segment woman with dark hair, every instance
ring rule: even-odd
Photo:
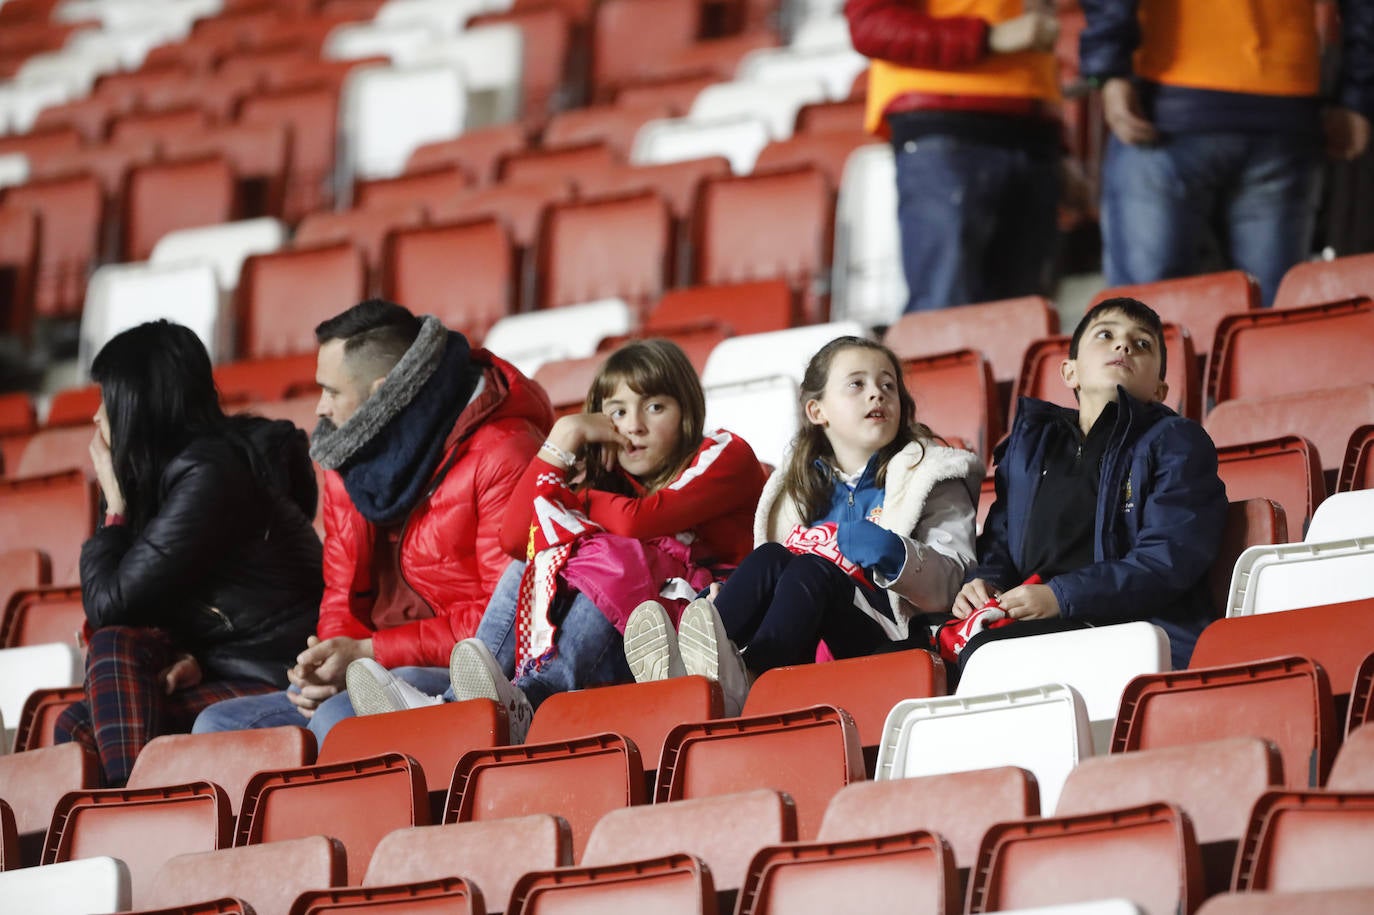
[[[198,712],[215,701],[283,688],[296,652],[314,630],[322,588],[320,542],[311,524],[316,494],[305,434],[288,422],[226,415],[221,411],[206,349],[191,330],[159,320],[119,333],[96,355],[91,372],[102,394],[90,453],[107,512],[102,525],[83,546],[80,566],[87,641],[85,699],[66,710],[55,725],[58,742],[77,741],[97,752],[107,786],[123,786],[139,750],[155,735],[188,732]]]

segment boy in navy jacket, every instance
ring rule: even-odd
[[[1224,485],[1218,476],[1216,448],[1201,426],[1163,406],[1167,360],[1160,317],[1137,299],[1113,297],[1090,309],[1076,328],[1060,375],[1079,401],[1077,411],[1025,397],[1019,402],[1012,432],[996,453],[996,496],[978,541],[978,564],[970,572],[951,612],[965,618],[994,596],[1015,624],[982,633],[970,640],[963,657],[985,640],[1146,619],[1168,633],[1175,670],[1186,667],[1199,633],[1214,615],[1205,579],[1218,551],[1228,506]],[[1020,584],[1036,572],[1045,584]]]

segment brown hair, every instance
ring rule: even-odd
[[[842,350],[851,348],[868,349],[881,353],[890,361],[897,385],[899,413],[899,424],[894,440],[877,451],[876,485],[885,486],[887,468],[892,457],[912,442],[927,443],[937,438],[931,430],[915,418],[915,402],[907,388],[899,360],[887,346],[860,337],[843,336],[826,343],[810,360],[801,383],[800,402],[803,409],[809,401],[820,399],[824,392],[834,358]],[[833,449],[822,427],[804,420],[794,439],[783,478],[783,492],[793,498],[799,507],[804,521],[810,523],[825,513],[832,501],[833,479],[829,473],[820,471],[815,467],[816,460],[831,461],[834,457]]]
[[[601,413],[605,402],[622,382],[640,396],[665,396],[673,398],[679,405],[681,416],[680,441],[671,459],[650,478],[640,481],[650,494],[668,484],[684,470],[699,449],[704,432],[705,416],[704,394],[696,371],[680,347],[668,340],[654,338],[630,341],[612,353],[601,366],[589,388],[584,407],[584,413]],[[625,481],[617,470],[606,471],[602,445],[586,445],[583,455],[587,472],[583,487],[626,493]]]

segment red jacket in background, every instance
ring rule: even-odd
[[[553,414],[545,393],[510,364],[484,350],[474,350],[472,361],[486,366],[484,389],[459,417],[447,439],[445,455],[439,466],[450,468],[406,517],[400,543],[400,568],[405,581],[433,610],[434,617],[376,631],[371,620],[374,597],[372,574],[374,527],[355,509],[337,472],[326,472],[324,495],[324,591],[317,631],[320,640],[338,636],[372,640],[375,659],[384,666],[446,666],[455,642],[474,635],[491,593],[510,559],[499,542],[502,518],[517,483],[552,426]]]

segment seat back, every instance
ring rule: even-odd
[[[408,159],[407,172],[423,171],[439,166],[456,164],[473,177],[478,185],[489,185],[495,180],[497,163],[504,154],[524,147],[526,141],[524,129],[519,124],[502,124],[467,131],[451,139],[428,142],[416,148]]]
[[[1189,664],[1190,669],[1240,664],[1293,654],[1312,659],[1325,671],[1334,694],[1340,696],[1346,695],[1370,646],[1374,644],[1374,597],[1361,600],[1314,606],[1275,613],[1240,616],[1216,620],[1207,626],[1199,637]]]
[[[230,221],[236,214],[235,176],[227,161],[221,157],[212,156],[193,160],[136,165],[129,173],[122,220],[123,260],[131,262],[148,260],[158,240],[174,230],[213,225]]]
[[[94,787],[99,779],[98,764],[94,753],[79,744],[67,743],[58,746],[0,755],[0,794],[12,808],[18,833],[22,838],[37,839],[38,853],[58,801],[69,792],[80,791]],[[40,854],[35,854],[25,864],[38,864]]]
[[[1314,514],[1311,524],[1304,539],[1310,542],[1317,542],[1374,536],[1374,521],[1370,517],[1370,512],[1374,507],[1374,490],[1357,490],[1336,493],[1321,503]]]
[[[833,187],[840,188],[848,158],[860,147],[873,142],[873,137],[860,129],[856,130],[815,133],[798,133],[785,140],[772,142],[762,150],[756,163],[758,169],[780,169],[808,165],[814,166],[821,170]]]
[[[254,774],[264,770],[296,768],[314,764],[316,748],[313,734],[303,727],[283,726],[250,730],[194,734],[174,734],[155,737],[140,750],[128,779],[129,788],[141,788],[184,783],[199,779],[211,781],[224,789],[229,799],[232,812],[236,814],[246,786]]]
[[[167,860],[157,871],[143,904],[150,908],[179,906],[216,897],[237,897],[249,903],[258,915],[288,912],[296,898],[305,891],[345,885],[346,869],[344,848],[338,840],[319,835],[257,845],[178,855]]]
[[[344,153],[342,165],[346,180],[395,177],[403,172],[409,156],[424,143],[454,138],[462,133],[467,109],[467,96],[462,68],[453,63],[436,63],[404,68],[364,66],[351,71],[343,86],[340,105],[340,127]]]
[[[1249,547],[1236,559],[1226,606],[1226,615],[1234,617],[1294,609],[1312,605],[1314,601],[1337,602],[1374,597],[1374,545],[1366,538]]]
[[[1091,301],[1089,308],[1109,298],[1125,296],[1143,301],[1159,314],[1163,321],[1187,328],[1199,356],[1206,356],[1210,351],[1218,324],[1228,315],[1257,310],[1261,307],[1260,288],[1255,278],[1239,269],[1132,285],[1113,287],[1101,290]]]
[[[14,870],[22,865],[19,844],[19,840],[15,815],[8,803],[0,799],[0,872],[7,870]]]
[[[349,884],[356,884],[365,873],[366,863],[381,838],[398,827],[429,824],[429,809],[424,777],[415,761],[399,754],[389,753],[366,759],[257,773],[247,782],[234,842],[237,847],[325,833],[340,840],[346,849]]]
[[[77,637],[86,621],[79,587],[49,587],[18,591],[13,594],[5,608],[3,618],[0,622],[0,649],[60,642],[77,647]]]
[[[1351,386],[1270,396],[1229,400],[1218,404],[1205,418],[1204,426],[1218,446],[1223,446],[1274,438],[1286,435],[1300,435],[1311,441],[1321,456],[1323,469],[1328,472],[1338,472],[1351,431],[1363,424],[1374,422],[1374,384],[1360,384]]]
[[[1057,680],[1071,686],[1082,697],[1093,732],[1095,746],[1106,748],[1109,743],[1121,696],[1128,682],[1137,675],[1172,670],[1168,634],[1149,622],[1133,622],[1071,631],[992,641],[983,645],[965,661],[956,696],[974,696],[1008,692]]]
[[[73,425],[85,425],[90,423],[101,402],[100,386],[94,383],[77,387],[65,388],[54,393],[49,403],[45,426]]]
[[[129,867],[134,905],[143,905],[158,869],[174,855],[229,847],[233,832],[233,820],[224,788],[202,781],[183,785],[141,789],[90,790],[69,792],[56,805],[43,848],[43,865],[83,858],[117,855]]]
[[[1189,816],[1200,848],[1209,891],[1220,892],[1229,887],[1239,841],[1244,836],[1254,802],[1265,792],[1283,785],[1282,762],[1275,744],[1259,738],[1236,737],[1194,744],[1093,757],[1082,761],[1068,776],[1055,811],[1056,817],[1098,813],[1160,801],[1172,803]]]
[[[760,118],[745,116],[718,121],[702,122],[686,118],[668,118],[652,120],[643,125],[637,133],[631,151],[630,160],[633,165],[657,165],[720,156],[728,160],[733,175],[746,175],[750,173],[758,156],[770,139],[767,124]]]
[[[262,359],[246,359],[222,364],[214,368],[214,380],[224,402],[277,401],[315,389],[316,354],[312,351],[295,355]]]
[[[967,869],[975,863],[980,842],[986,830],[996,823],[1038,816],[1041,808],[1037,780],[1027,769],[1007,766],[934,775],[855,783],[840,790],[828,804],[817,838],[828,842],[891,835],[923,828],[941,836],[949,843],[956,868]]]
[[[1220,894],[1210,897],[1198,911],[1198,915],[1362,915],[1374,906],[1374,887],[1349,888],[1292,892],[1241,892]]]
[[[455,915],[485,915],[484,897],[476,885],[460,878],[448,877],[434,880],[385,886],[353,887],[329,890],[313,890],[300,894],[290,911],[290,915],[326,915],[330,913],[349,913],[375,911],[381,913],[400,911],[422,915],[426,913],[451,913]]]
[[[471,178],[461,166],[450,164],[419,170],[412,170],[393,178],[384,178],[358,182],[354,190],[354,207],[362,209],[378,208],[391,209],[420,206],[461,196],[471,184]]]
[[[743,80],[717,83],[707,87],[697,94],[687,115],[690,120],[709,122],[741,116],[757,117],[767,124],[771,141],[779,141],[791,138],[798,110],[805,104],[825,100],[825,85],[816,76],[798,76],[763,82]]]
[[[1032,342],[1058,334],[1059,317],[1047,300],[1036,295],[1018,298],[901,315],[888,328],[882,341],[902,359],[935,355],[960,349],[975,341],[991,364],[994,376],[1000,384],[1015,381]]]
[[[648,193],[555,204],[547,211],[540,242],[539,273],[543,281],[538,302],[542,309],[583,303],[611,297],[623,299],[641,312],[661,295],[670,277],[672,242],[670,215],[665,204],[655,193]]]
[[[946,674],[943,662],[929,651],[909,650],[834,661],[827,663],[775,668],[760,675],[751,688],[743,709],[744,716],[774,714],[820,704],[835,706],[848,712],[854,721],[861,746],[875,751],[881,741],[887,714],[895,703],[906,698],[920,698],[945,695]]]
[[[672,728],[683,721],[700,721],[722,717],[723,702],[718,684],[703,677],[687,676],[647,682],[555,693],[543,702],[535,715],[526,738],[526,743],[549,743],[609,732],[626,736],[638,747],[645,770],[657,770],[665,739]]]
[[[1374,793],[1335,791],[1277,791],[1265,793],[1255,804],[1236,867],[1234,889],[1238,891],[1291,891],[1367,886],[1365,865],[1374,849]]]
[[[595,824],[580,863],[586,866],[610,864],[685,851],[701,860],[709,867],[717,892],[737,892],[744,884],[751,860],[762,847],[796,840],[796,812],[790,798],[778,791],[758,789],[742,793],[623,808],[608,812]]]
[[[31,646],[0,649],[0,720],[15,722],[20,720],[25,701],[34,690],[79,685],[83,679],[82,663],[80,655],[74,645],[69,643],[45,643]]]
[[[574,859],[579,859],[593,825],[606,811],[643,802],[645,798],[643,767],[635,744],[620,735],[603,734],[571,740],[474,750],[464,754],[455,768],[444,812],[444,823],[467,822],[542,813],[561,815],[571,827]]]
[[[709,323],[726,327],[731,335],[761,333],[786,329],[796,323],[794,296],[784,280],[775,279],[716,285],[703,285],[665,291],[662,297],[645,318],[644,327],[645,332],[659,332],[696,327]]]
[[[548,396],[556,417],[578,413],[582,411],[589,388],[606,357],[600,354],[587,357],[544,361],[534,373],[533,380],[542,388]]]
[[[895,705],[886,721],[874,778],[884,780],[1009,765],[1030,769],[1039,784],[1041,808],[1052,812],[1065,776],[1080,759],[1093,754],[1093,740],[1084,700],[1068,684],[1053,684],[977,696],[906,700]]]
[[[1336,492],[1343,492],[1374,488],[1374,424],[1364,424],[1352,432],[1346,448],[1345,455],[1338,477]]]
[[[346,241],[354,245],[361,253],[367,269],[369,290],[375,286],[375,277],[382,264],[386,237],[391,231],[425,224],[425,209],[423,205],[411,202],[390,204],[378,203],[372,206],[336,211],[323,211],[307,214],[297,227],[293,243],[298,247],[314,247]]]
[[[1285,785],[1296,788],[1323,784],[1335,753],[1336,734],[1330,686],[1322,668],[1307,658],[1283,657],[1264,661],[1141,676],[1130,682],[1123,695],[1111,746],[1111,753],[1184,745],[1231,736],[1262,737],[1273,741],[1282,753]]]
[[[634,135],[642,124],[652,119],[670,116],[671,112],[666,104],[660,101],[645,105],[601,105],[563,111],[556,114],[549,120],[542,137],[545,146],[555,149],[593,144],[601,144],[619,160],[623,161],[628,155]]]
[[[1255,498],[1272,499],[1282,507],[1294,538],[1300,539],[1315,509],[1326,496],[1320,457],[1310,441],[1295,435],[1259,442],[1239,444],[1218,448],[1218,473],[1225,484],[1228,498],[1233,501]]]
[[[83,174],[42,180],[31,180],[23,185],[7,189],[0,200],[6,207],[34,212],[38,218],[38,264],[33,293],[35,315],[43,317],[72,317],[80,314],[88,277],[99,257],[103,218],[104,196],[98,179],[94,175]]]
[[[622,157],[601,140],[588,140],[565,146],[551,146],[546,143],[545,148],[533,148],[511,151],[503,156],[498,166],[498,174],[502,182],[536,182],[557,179],[569,180],[580,189],[585,179],[596,177],[616,168]]]
[[[479,341],[494,322],[514,312],[516,282],[515,259],[511,241],[505,228],[495,217],[471,221],[393,230],[386,239],[382,273],[383,296],[393,301],[404,302],[417,314],[434,314],[449,327]],[[450,282],[453,276],[462,276],[463,282]]]
[[[278,87],[259,91],[244,98],[239,109],[238,123],[250,124],[285,125],[290,132],[290,153],[283,216],[288,222],[295,222],[307,213],[332,206],[335,198],[332,177],[335,165],[339,93],[336,87],[316,82],[293,87]]]
[[[805,841],[814,837],[829,799],[844,785],[866,778],[857,730],[849,714],[830,705],[779,713],[680,725],[669,733],[659,771],[654,801],[660,802],[712,796],[762,788],[788,792],[797,806],[797,836]]]
[[[51,578],[51,568],[48,558],[42,551],[29,547],[20,547],[15,549],[0,550],[0,607],[7,607],[14,596],[20,592],[33,590],[48,585]],[[0,646],[3,646],[3,638],[0,638]],[[4,625],[0,624],[0,633]]]
[[[681,0],[610,0],[596,6],[592,31],[590,79],[593,99],[599,102],[608,101],[620,87],[652,75],[654,65],[674,52],[691,44],[697,35],[699,10],[695,4]]]
[[[1107,812],[1006,823],[993,826],[984,838],[970,888],[968,912],[977,913],[1062,904],[1111,897],[1133,899],[1148,915],[1191,915],[1205,896],[1200,855],[1188,817],[1174,805],[1154,803]]]
[[[993,446],[1002,435],[1001,400],[990,365],[980,351],[966,349],[945,354],[904,360],[902,366],[906,383],[916,401],[918,418],[939,435],[958,438],[986,462],[990,460]]]
[[[1317,261],[1296,264],[1285,273],[1275,297],[1274,308],[1283,309],[1332,302],[1360,295],[1369,295],[1374,288],[1374,255],[1359,254],[1328,261]]]
[[[8,303],[7,314],[0,326],[5,332],[27,341],[32,330],[34,314],[34,286],[39,264],[38,238],[40,229],[37,215],[30,210],[14,206],[0,206],[0,277],[4,277],[4,287]],[[9,408],[5,410],[7,420],[11,418],[10,410],[28,400],[27,395],[6,395],[5,401]],[[26,430],[12,428],[10,422],[5,421],[5,432]],[[28,407],[30,424],[28,428],[32,428],[31,403]]]
[[[1228,316],[1218,326],[1208,370],[1207,395],[1211,403],[1242,397],[1264,397],[1340,386],[1351,380],[1347,366],[1367,364],[1374,358],[1374,300],[1365,297],[1336,303],[1280,310],[1271,309]],[[1322,353],[1321,359],[1292,360],[1294,352]],[[1280,373],[1272,368],[1285,363],[1290,369]]]
[[[710,284],[769,278],[783,278],[800,295],[804,319],[809,323],[827,320],[828,300],[816,291],[817,280],[828,274],[833,240],[834,195],[824,175],[812,167],[793,170],[707,179],[703,182],[695,215],[693,276],[700,282]]]
[[[700,158],[692,158],[655,164],[638,164],[579,175],[578,186],[580,193],[586,196],[614,195],[646,190],[655,191],[666,202],[675,221],[682,222],[688,219],[694,207],[701,182],[709,176],[730,175],[730,162],[721,155],[705,155]],[[738,315],[741,320],[749,320],[747,315]]]
[[[155,266],[143,263],[108,265],[99,268],[91,278],[82,315],[78,358],[83,372],[88,373],[96,354],[118,333],[148,321],[164,318],[185,325],[194,331],[214,361],[222,360],[230,354],[231,319],[226,309],[221,309],[220,292],[214,268],[208,263],[184,262],[165,266]]]
[[[1357,791],[1374,791],[1374,727],[1359,726],[1350,730],[1345,736],[1325,786],[1328,790]]]
[[[482,217],[496,217],[505,225],[515,245],[524,250],[535,243],[545,211],[553,202],[570,199],[573,195],[573,185],[564,178],[550,180],[523,182],[507,182],[497,185],[478,188],[460,198],[431,204],[430,217],[434,222],[464,221]],[[521,302],[528,300],[529,308],[533,306],[532,296],[526,296]]]
[[[317,323],[337,313],[342,303],[361,301],[365,294],[365,265],[361,252],[347,242],[312,248],[296,249],[249,257],[245,262],[238,292],[237,308],[240,324],[238,335],[240,354],[253,359],[314,351],[317,346],[313,331]]]
[[[0,873],[0,903],[8,912],[43,912],[49,915],[86,915],[93,912],[127,912],[132,905],[129,867],[120,859],[108,856],[99,856],[38,867],[29,867]]]
[[[594,911],[603,915],[638,915],[645,912],[680,912],[713,915],[717,912],[714,884],[710,870],[695,857],[685,854],[674,854],[663,857],[614,864],[566,868],[528,873],[516,883],[506,915],[541,915],[545,913],[576,911]]]
[[[484,341],[484,347],[512,363],[527,375],[532,375],[544,361],[592,356],[603,338],[627,333],[633,324],[632,309],[625,301],[617,299],[607,299],[602,301],[508,316],[497,321],[489,330]]]
[[[202,261],[212,264],[220,289],[229,292],[237,287],[243,262],[251,254],[269,253],[283,248],[287,236],[285,224],[275,218],[263,217],[216,225],[176,230],[163,235],[152,248],[149,258],[153,265],[175,264],[187,261]]]
[[[399,829],[384,837],[373,854],[362,884],[368,886],[435,880],[457,873],[481,887],[494,912],[503,908],[516,881],[527,872],[573,865],[572,838],[566,819],[548,814],[536,814],[527,816]]]
[[[508,728],[505,714],[495,702],[483,698],[395,712],[346,718],[332,727],[319,751],[318,763],[326,764],[390,753],[406,754],[420,765],[427,785],[438,791],[446,785],[458,760],[470,750],[504,745],[508,740]]]
[[[746,430],[749,444],[759,460],[776,467],[781,466],[801,423],[797,381],[785,374],[755,379],[707,385],[704,390],[706,405],[706,427],[712,429]]]
[[[853,320],[802,326],[767,333],[749,334],[729,338],[715,347],[702,374],[702,384],[707,387],[781,375],[790,378],[799,386],[808,361],[825,344],[838,337],[851,336],[870,338],[867,328]]]
[[[739,897],[739,915],[769,915],[773,913],[817,913],[843,911],[854,904],[856,891],[868,905],[926,915],[956,915],[960,910],[960,886],[951,849],[939,835],[925,830],[879,837],[789,844],[761,849],[749,865],[748,879]]]
[[[19,753],[44,747],[54,746],[56,742],[54,727],[57,719],[66,708],[85,698],[84,684],[72,686],[34,690],[25,701],[14,735],[13,752]]]
[[[80,470],[67,470],[25,479],[0,479],[0,548],[7,550],[33,547],[47,554],[53,582],[60,584],[77,582],[77,562],[81,554],[81,546],[95,530],[96,501],[95,488]]]

